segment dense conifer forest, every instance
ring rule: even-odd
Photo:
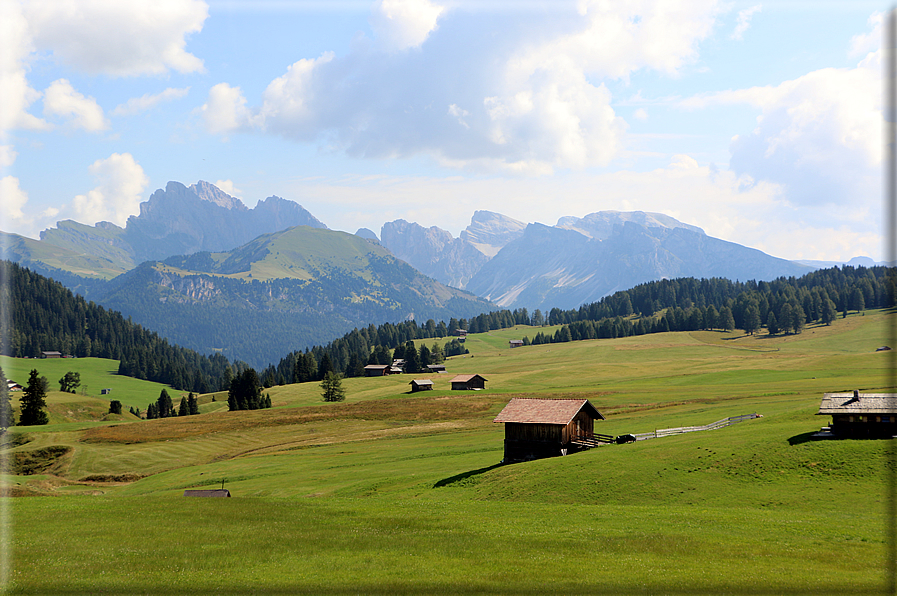
[[[12,263],[0,260],[0,319],[3,325],[1,350],[3,354],[18,357],[39,357],[42,351],[56,351],[77,357],[98,357],[120,360],[119,374],[164,383],[180,389],[203,393],[221,389],[229,363],[222,355],[205,356],[169,343],[166,339],[124,318],[120,313],[106,309],[75,295],[59,283]]]

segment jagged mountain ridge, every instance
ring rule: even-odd
[[[503,307],[552,308],[572,308],[647,281],[685,276],[767,280],[810,272],[813,267],[769,256],[760,251],[708,236],[702,229],[659,213],[606,211],[593,213],[581,218],[561,217],[555,227],[532,223],[526,226],[510,218],[489,212],[478,211],[467,229],[456,239],[448,232],[435,227],[427,229],[401,220],[384,224],[383,243],[397,255],[442,282],[464,288]],[[488,245],[495,252],[478,250],[479,255],[467,260],[461,256],[482,245]]]
[[[69,220],[58,222],[57,227],[43,231],[40,236],[42,244],[81,255],[90,255],[105,259],[103,273],[108,269],[113,273],[108,278],[131,269],[143,261],[164,259],[172,255],[228,250],[246,243],[260,235],[299,225],[321,228],[327,227],[299,204],[276,196],[269,197],[250,209],[239,200],[207,182],[200,181],[188,187],[178,182],[169,182],[164,190],[156,190],[148,200],[140,204],[140,214],[129,218],[124,229],[107,221],[90,226]],[[28,257],[38,261],[43,260],[32,252]]]

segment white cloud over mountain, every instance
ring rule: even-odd
[[[90,174],[94,176],[98,186],[84,194],[73,198],[71,208],[78,221],[108,221],[124,227],[129,216],[139,213],[139,204],[144,199],[143,194],[149,181],[142,168],[129,153],[120,154],[116,153],[107,158],[95,161],[89,168]]]
[[[243,94],[226,82],[213,87],[202,110],[207,130],[221,135],[250,128],[305,142],[316,142],[360,157],[404,157],[427,153],[444,165],[546,174],[556,168],[577,168],[606,164],[620,153],[627,125],[611,106],[612,97],[602,79],[626,80],[634,72],[647,68],[671,77],[697,58],[698,43],[710,34],[720,8],[713,0],[674,5],[656,0],[642,0],[623,5],[582,1],[575,12],[562,6],[548,27],[540,16],[524,12],[479,15],[472,27],[468,16],[426,1],[382,0],[374,4],[371,19],[377,37],[393,40],[385,53],[379,44],[361,40],[348,55],[337,57],[331,53],[295,62],[264,91],[262,105],[250,108]]]

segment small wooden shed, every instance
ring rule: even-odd
[[[555,399],[513,398],[492,422],[505,424],[504,462],[520,461],[564,455],[582,449],[588,448],[590,440],[594,437],[594,421],[606,419],[587,399]]]
[[[523,340],[509,340],[509,348],[513,349],[514,348],[522,347],[525,345],[524,344]]]
[[[485,385],[486,379],[477,374],[472,375],[456,375],[451,381],[451,390],[471,390],[484,389]]]
[[[828,429],[834,436],[858,438],[890,438],[897,435],[897,393],[861,393],[856,390],[852,392],[834,393],[825,393],[822,399],[818,415],[832,415],[832,421]]]
[[[431,364],[426,366],[428,372],[439,374],[440,373],[445,373],[446,369],[444,364]]]
[[[427,390],[432,390],[434,386],[432,380],[428,379],[415,379],[410,382],[412,392]]]
[[[41,354],[41,358],[49,359],[50,358],[62,358],[62,354],[60,352],[56,351],[43,351]]]
[[[364,373],[366,377],[384,376],[390,374],[390,365],[375,365],[371,364],[364,367]]]
[[[188,489],[184,491],[184,497],[232,497],[228,489]]]

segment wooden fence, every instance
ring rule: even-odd
[[[696,426],[660,429],[647,433],[632,433],[636,440],[645,440],[649,439],[675,435],[691,432],[711,430],[722,428],[740,422],[760,417],[759,414],[753,413],[744,415],[726,418],[703,426]]]

